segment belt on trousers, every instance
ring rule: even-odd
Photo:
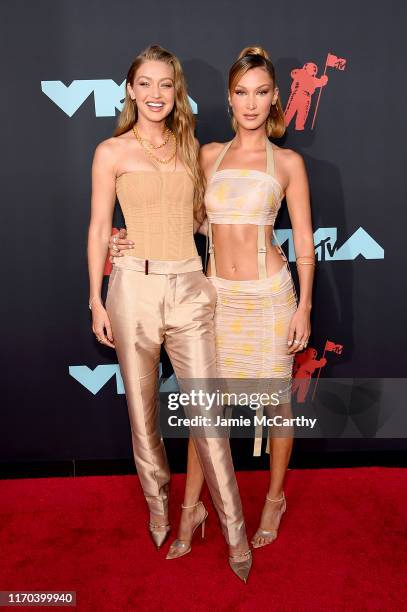
[[[183,260],[166,260],[144,259],[125,255],[122,257],[114,259],[113,266],[120,268],[129,269],[141,272],[145,274],[175,274],[184,273],[202,270],[203,269],[201,257],[197,256]]]

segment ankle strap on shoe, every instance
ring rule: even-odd
[[[149,521],[148,524],[151,529],[155,529],[164,528],[170,527],[170,523],[163,524],[159,524],[155,523]]]
[[[200,501],[196,502],[198,503],[188,506],[183,505],[185,504],[181,504],[181,508],[184,509],[191,509],[196,507],[201,504],[203,503]]]
[[[236,561],[248,559],[252,556],[251,550],[249,549],[246,551],[245,551],[231,555],[229,557],[231,560]]]
[[[284,500],[285,499],[284,492],[282,493],[282,497],[278,499],[272,499],[267,496],[266,495],[266,500],[272,502],[279,502]]]

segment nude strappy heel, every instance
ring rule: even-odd
[[[165,524],[158,524],[151,522],[148,523],[150,535],[158,550],[165,541],[169,533],[171,528],[169,523]]]
[[[191,546],[192,538],[197,528],[201,525],[201,535],[204,539],[205,531],[205,525],[208,513],[202,501],[198,501],[197,503],[190,506],[186,506],[181,503],[181,509],[191,509],[199,506],[202,506],[204,512],[203,516],[196,525],[194,525],[191,536],[191,538],[188,542],[177,538],[171,545],[167,555],[165,559],[173,559],[178,558],[185,555],[190,552],[192,548]]]
[[[265,530],[260,527],[253,536],[252,541],[253,548],[258,548],[262,547],[271,543],[276,539],[278,534],[278,530],[281,520],[282,516],[286,510],[286,501],[284,491],[279,499],[272,499],[266,496],[266,502],[279,502],[283,501],[282,507],[279,514],[279,519],[278,528],[270,530]],[[264,538],[265,542],[261,544],[258,543],[259,538]]]

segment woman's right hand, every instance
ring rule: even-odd
[[[95,335],[97,340],[101,343],[112,348],[115,348],[111,325],[108,315],[102,303],[97,301],[93,301],[91,306],[92,314],[92,330]]]
[[[111,263],[114,257],[122,257],[123,255],[120,251],[134,248],[134,244],[131,240],[127,240],[127,231],[125,228],[121,228],[118,232],[111,236],[109,242],[109,252],[110,256],[109,259]]]

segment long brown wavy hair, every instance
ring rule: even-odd
[[[228,85],[230,93],[238,82],[248,70],[257,67],[265,68],[273,82],[273,86],[276,86],[275,68],[267,52],[262,47],[256,46],[254,47],[247,47],[242,50],[234,64],[230,67]],[[279,138],[284,134],[286,129],[280,94],[279,94],[275,105],[271,105],[270,112],[266,124],[266,132],[268,137],[272,137]],[[235,132],[237,131],[237,124],[236,119],[232,116],[232,126]]]
[[[133,85],[135,75],[138,69],[144,62],[152,60],[165,62],[173,67],[175,96],[174,106],[171,112],[167,117],[165,123],[176,135],[178,148],[182,160],[194,184],[194,216],[201,224],[205,217],[204,201],[205,183],[204,175],[200,167],[198,155],[198,147],[194,137],[195,123],[195,118],[188,100],[186,80],[179,60],[175,55],[158,45],[151,45],[139,54],[134,60],[129,69],[126,79],[126,90],[123,108],[120,114],[114,136],[118,136],[132,129],[138,118],[138,111],[136,102],[132,100],[127,90],[127,84]]]

